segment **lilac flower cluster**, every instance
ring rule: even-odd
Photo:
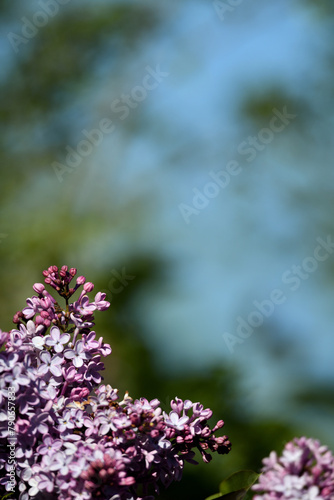
[[[270,453],[269,457],[263,460],[264,466],[258,482],[251,488],[255,491],[263,493],[265,495],[256,495],[253,500],[274,500],[278,499],[303,500],[334,500],[334,457],[327,447],[322,445],[316,440],[304,437],[296,438],[285,446],[282,456],[278,457],[274,451]]]
[[[8,333],[0,331],[0,346],[5,348],[0,354],[0,495],[13,491],[8,460],[8,442],[15,443],[15,479],[16,483],[15,498],[22,500],[34,499],[87,500],[93,498],[119,500],[154,499],[154,495],[159,493],[159,486],[167,487],[171,482],[181,478],[185,461],[195,463],[194,450],[199,450],[205,463],[211,460],[210,451],[225,454],[229,452],[231,446],[227,436],[217,437],[213,434],[225,424],[221,419],[212,430],[206,423],[213,413],[200,404],[176,398],[171,403],[171,413],[162,412],[158,399],[150,401],[144,398],[132,400],[127,393],[121,401],[117,389],[101,384],[104,365],[101,359],[111,353],[111,347],[93,332],[95,310],[106,310],[109,306],[104,293],[97,293],[93,301],[87,296],[95,287],[82,276],[76,278],[75,285],[70,286],[77,273],[74,268],[50,266],[43,274],[46,282],[65,300],[65,308],[61,306],[40,282],[33,286],[36,295],[27,299],[27,306],[13,316],[16,327]],[[11,436],[8,424],[7,401],[15,389],[15,437]],[[82,286],[82,291],[76,301],[70,303],[70,298]]]

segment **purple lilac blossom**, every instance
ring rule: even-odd
[[[277,456],[276,452],[272,451],[268,458],[263,459],[264,466],[258,482],[251,488],[257,492],[262,494],[256,494],[253,500],[274,500],[278,499],[301,500],[334,500],[334,457],[327,447],[320,444],[319,441],[310,438],[302,437],[287,443],[280,457]]]
[[[47,346],[54,346],[54,350],[58,353],[63,351],[64,349],[64,344],[68,343],[70,339],[70,334],[66,333],[61,334],[61,333],[58,327],[54,326],[50,328],[50,335],[46,336],[45,338],[45,342]]]
[[[27,307],[13,315],[16,328],[7,333],[0,330],[0,345],[6,348],[0,355],[0,497],[10,491],[10,469],[7,458],[7,446],[10,439],[8,416],[9,387],[13,388],[16,417],[13,435],[16,451],[16,497],[20,500],[68,500],[77,499],[152,500],[159,492],[159,488],[181,479],[185,461],[194,463],[194,449],[199,450],[205,463],[212,459],[209,451],[224,454],[229,452],[231,446],[227,436],[216,437],[214,432],[225,425],[221,419],[212,431],[206,422],[212,415],[211,409],[204,409],[203,405],[175,398],[169,414],[163,412],[157,399],[149,401],[144,398],[134,400],[126,393],[121,401],[117,390],[108,385],[100,385],[104,365],[101,359],[111,353],[111,347],[92,330],[95,310],[106,310],[110,305],[103,293],[98,292],[91,303],[88,295],[95,286],[80,275],[71,289],[70,285],[77,272],[74,268],[51,266],[43,272],[45,283],[53,288],[65,302],[63,307],[53,298],[41,283],[35,283],[33,289],[37,295],[27,299]],[[71,303],[70,298],[82,286],[82,290],[77,300]]]

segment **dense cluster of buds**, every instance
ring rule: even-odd
[[[106,310],[109,306],[104,293],[97,293],[93,301],[87,296],[95,287],[82,276],[77,278],[74,287],[70,286],[77,273],[74,268],[50,266],[44,273],[45,282],[55,290],[65,302],[63,308],[40,282],[33,286],[36,295],[27,299],[27,307],[14,315],[15,328],[8,333],[0,331],[0,371],[0,495],[14,492],[15,498],[26,500],[30,498],[70,500],[75,499],[149,500],[159,493],[159,486],[167,487],[171,482],[181,478],[185,461],[194,463],[195,450],[199,450],[205,463],[211,459],[210,451],[225,454],[229,452],[231,446],[227,436],[217,437],[213,434],[225,424],[221,419],[212,430],[207,423],[213,412],[197,403],[177,398],[171,402],[170,414],[163,412],[157,399],[150,401],[144,398],[134,400],[126,393],[122,401],[111,385],[100,385],[104,366],[101,359],[111,353],[111,347],[93,332],[95,310]],[[82,286],[81,292],[77,300],[70,304],[69,299]],[[8,454],[13,447],[15,454]]]
[[[277,457],[277,453],[273,451],[268,458],[263,459],[264,466],[259,479],[259,483],[254,485],[251,489],[265,494],[261,495],[256,495],[253,500],[283,500],[287,499],[292,500],[334,500],[334,457],[327,447],[322,445],[316,440],[304,437],[301,437],[287,443],[281,457]]]

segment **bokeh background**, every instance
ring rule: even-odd
[[[334,9],[332,1],[283,0],[169,1],[115,1],[3,0],[0,5],[1,201],[0,236],[1,328],[12,329],[12,316],[32,293],[31,285],[42,280],[41,271],[52,264],[74,266],[108,296],[112,308],[97,317],[96,330],[112,345],[113,353],[106,365],[105,381],[135,397],[159,398],[165,410],[174,396],[200,401],[214,410],[215,419],[223,418],[234,449],[227,457],[215,457],[210,465],[186,466],[183,482],[172,486],[161,498],[203,498],[217,491],[219,482],[230,473],[243,468],[259,470],[262,458],[275,448],[279,453],[288,439],[304,434],[319,439],[334,449],[333,318],[334,255],[331,247],[322,250],[323,260],[311,261],[319,239],[334,241],[333,199],[334,61],[333,29]],[[244,339],[237,341],[239,323],[257,310],[253,302],[268,300],[276,288],[284,297]],[[111,130],[84,143],[86,133],[99,128],[102,120]],[[208,186],[215,174],[224,180],[233,160],[234,170],[225,186]],[[287,114],[280,131],[270,128],[276,112]]]

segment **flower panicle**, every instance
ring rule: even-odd
[[[127,392],[121,400],[118,390],[102,383],[103,358],[111,353],[111,347],[92,330],[95,310],[107,310],[110,305],[104,293],[98,292],[92,302],[87,295],[93,291],[94,285],[83,276],[76,277],[75,286],[70,286],[77,273],[75,268],[51,266],[43,272],[45,284],[51,286],[65,302],[63,309],[42,283],[35,283],[33,288],[36,295],[27,299],[27,306],[14,315],[15,328],[8,333],[0,331],[0,344],[6,347],[0,354],[0,446],[5,447],[10,436],[7,409],[10,397],[15,399],[16,418],[15,423],[16,471],[15,482],[20,493],[19,500],[58,498],[62,500],[81,498],[88,500],[93,498],[127,500],[151,499],[159,492],[159,488],[181,479],[185,461],[195,464],[195,451],[199,450],[204,462],[210,462],[212,452],[223,454],[230,452],[231,446],[227,436],[216,437],[214,433],[224,426],[222,419],[211,429],[208,424],[213,411],[204,408],[202,404],[176,398],[172,400],[169,413],[163,412],[159,400],[132,399]],[[6,494],[12,487],[12,478],[5,454],[0,454],[0,495]],[[72,302],[68,301],[81,286],[82,288],[78,298]]]
[[[107,294],[99,292],[95,295],[95,300],[91,302],[87,294],[93,291],[95,285],[90,282],[86,282],[86,278],[82,276],[77,277],[75,285],[70,287],[71,282],[75,277],[77,273],[77,269],[73,268],[68,269],[68,266],[62,266],[59,271],[58,266],[51,266],[43,272],[45,284],[50,286],[65,300],[66,305],[64,310],[50,293],[46,289],[42,283],[35,283],[32,288],[38,295],[27,299],[27,306],[15,314],[12,321],[19,327],[21,324],[25,325],[28,320],[33,320],[40,333],[45,333],[50,326],[55,325],[65,333],[71,327],[87,331],[94,325],[94,312],[97,310],[105,310],[110,307],[110,303],[105,300]],[[82,285],[82,290],[78,299],[72,303],[68,301],[73,295]]]
[[[251,488],[259,494],[255,495],[254,500],[278,499],[313,500],[333,500],[334,496],[334,457],[327,447],[320,444],[320,442],[314,439],[305,437],[295,438],[286,444],[281,456],[277,456],[276,452],[271,452],[269,457],[263,459],[263,469],[258,482]]]

